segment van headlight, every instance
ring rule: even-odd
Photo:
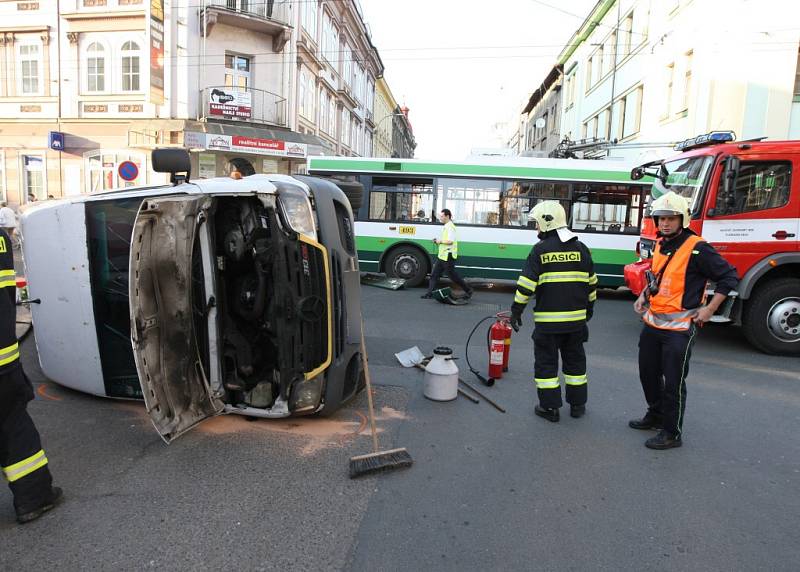
[[[317,237],[310,201],[303,193],[299,192],[285,190],[278,195],[278,200],[285,219],[294,232],[313,238],[316,241]]]
[[[317,409],[321,400],[322,392],[322,374],[314,377],[315,378],[299,380],[292,387],[289,403],[289,408],[293,413],[312,412]]]

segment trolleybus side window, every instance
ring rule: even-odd
[[[791,162],[763,162],[742,162],[735,183],[733,205],[729,206],[727,199],[722,191],[722,177],[718,189],[716,207],[719,214],[729,215],[782,207],[787,204],[789,198],[791,178]]]
[[[496,226],[500,224],[500,199],[502,184],[499,180],[439,178],[436,185],[437,208],[440,212],[444,208],[448,208],[452,213],[454,223]]]
[[[641,198],[641,188],[631,185],[604,183],[576,183],[573,190],[572,219],[572,229],[577,231],[634,234],[639,234],[642,203]]]
[[[433,187],[432,180],[407,180],[373,177],[369,198],[369,220],[376,221],[401,221],[432,222],[436,219],[433,210]]]
[[[505,226],[535,228],[535,223],[529,216],[531,210],[536,204],[545,200],[559,200],[569,218],[570,210],[570,183],[556,182],[515,181],[507,183],[500,206],[501,218],[501,224]]]

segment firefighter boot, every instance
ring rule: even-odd
[[[17,514],[17,521],[21,524],[25,524],[33,521],[41,517],[45,513],[54,508],[59,502],[62,496],[62,489],[59,487],[53,487],[51,493],[50,498],[37,508],[23,512]]]
[[[570,405],[570,413],[571,417],[576,418],[580,418],[585,414],[586,410],[586,405]]]
[[[648,411],[643,418],[639,419],[630,420],[628,424],[631,428],[639,430],[661,430],[663,422],[660,416],[648,410]]]
[[[548,420],[552,422],[558,422],[560,417],[558,408],[544,408],[537,404],[534,411],[536,415]]]
[[[667,432],[668,431],[661,430],[656,436],[649,439],[645,442],[645,446],[650,449],[661,450],[680,447],[682,443],[681,437]]]

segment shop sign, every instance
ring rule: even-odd
[[[149,100],[152,104],[161,105],[164,103],[164,0],[150,0],[149,9],[150,21],[148,29],[148,36],[150,52],[150,95]]]
[[[198,163],[199,167],[198,177],[202,179],[214,178],[216,175],[216,154],[200,153],[198,156]]]
[[[249,153],[265,155],[289,157],[307,157],[307,146],[304,144],[287,142],[279,140],[264,139],[240,136],[233,136],[231,150]]]
[[[206,146],[206,133],[185,131],[184,134],[184,147],[188,149],[204,149]]]
[[[210,90],[209,103],[209,115],[250,119],[252,110],[252,95],[250,92],[233,89],[226,89],[214,88]]]
[[[215,135],[207,134],[206,148],[213,150],[222,150],[227,151],[231,150],[231,136],[225,135]]]

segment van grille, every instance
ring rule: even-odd
[[[289,315],[285,316],[290,323],[296,320],[297,328],[291,328],[291,347],[287,353],[289,363],[284,362],[282,366],[308,373],[319,367],[328,360],[328,276],[325,266],[324,253],[319,246],[299,241],[295,243],[286,245],[287,277],[295,303],[285,306]]]
[[[331,258],[331,274],[333,301],[333,320],[334,342],[334,356],[338,358],[343,353],[346,334],[345,327],[346,320],[345,311],[343,303],[343,295],[344,289],[341,257],[338,252],[333,251]]]

